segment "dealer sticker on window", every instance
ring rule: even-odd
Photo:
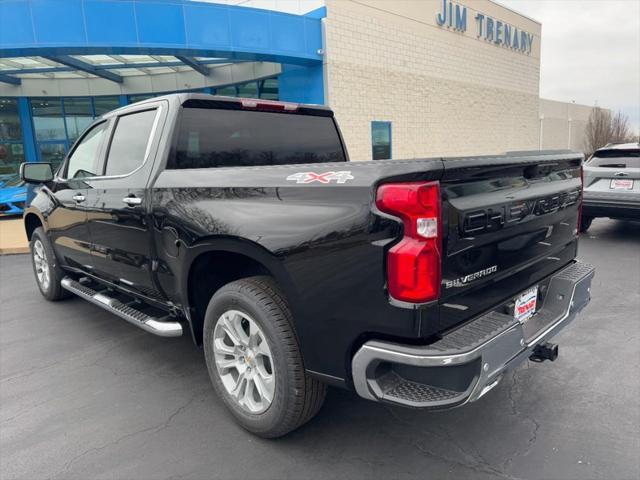
[[[535,286],[521,294],[515,301],[514,316],[516,321],[523,323],[535,313],[537,301],[538,287]]]

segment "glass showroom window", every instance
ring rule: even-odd
[[[222,88],[216,88],[215,94],[221,96],[237,97],[237,91],[236,87],[232,85],[233,86],[220,87]]]
[[[278,78],[269,78],[261,81],[259,85],[260,98],[264,99],[273,100],[279,100],[279,85]]]
[[[118,96],[107,96],[103,97],[93,97],[94,109],[94,113],[96,117],[102,115],[120,107],[120,102]]]
[[[372,145],[372,160],[390,159],[392,154],[391,145],[392,147],[391,122],[374,121],[371,125]]]
[[[249,98],[258,98],[258,82],[249,82],[247,83],[238,85],[238,97]]]
[[[0,186],[13,176],[17,174],[19,166],[24,160],[24,148],[22,140],[22,131],[18,111],[18,104],[16,99],[8,98],[0,98]]]
[[[61,163],[68,150],[82,133],[93,121],[97,117],[119,107],[120,105],[118,96],[105,96],[103,97],[67,97],[63,98],[53,97],[31,98],[31,107],[39,160],[52,163],[55,168]]]
[[[39,160],[52,163],[54,169],[61,163],[68,148],[68,142],[62,104],[62,99],[57,97],[45,97],[41,98],[31,98],[32,115]]]
[[[72,98],[64,98],[63,101],[65,122],[68,142],[72,145],[84,130],[91,124],[94,118],[92,103],[90,97],[74,97]]]

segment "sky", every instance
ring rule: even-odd
[[[595,105],[621,111],[627,115],[635,132],[640,131],[640,0],[497,0],[497,2],[542,23],[540,96],[544,98],[588,105]]]

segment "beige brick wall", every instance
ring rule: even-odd
[[[585,151],[585,130],[592,107],[588,106],[543,99],[540,99],[540,114],[542,126],[541,135],[541,144],[543,149],[570,149],[580,151]]]
[[[325,21],[326,67],[326,91],[328,103],[336,111],[352,160],[371,160],[371,120],[392,121],[393,158],[447,155],[487,154],[517,149],[537,149],[539,144],[539,121],[538,112],[540,25],[488,0],[467,1],[468,13],[466,35],[436,26],[435,17],[441,6],[441,0],[327,0],[327,17]],[[535,35],[532,53],[528,55],[491,44],[475,37],[475,10],[506,21]]]

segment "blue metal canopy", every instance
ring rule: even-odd
[[[311,65],[322,61],[322,45],[321,22],[317,15],[296,15],[261,9],[182,0],[0,0],[0,57],[55,55],[82,55],[98,53],[131,54],[179,54],[183,56],[218,57],[233,59],[276,62],[288,64]]]

